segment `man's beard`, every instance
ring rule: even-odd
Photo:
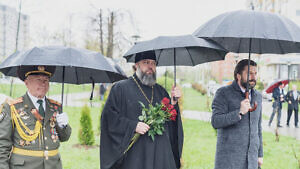
[[[254,88],[256,84],[256,80],[254,79],[250,80],[249,81],[249,89],[253,89]],[[241,79],[241,84],[246,90],[247,88],[247,80],[243,79],[243,76]],[[250,82],[254,82],[253,86],[252,84],[251,86]]]
[[[149,86],[153,86],[156,82],[156,73],[154,72],[151,74],[143,73],[139,67],[137,67],[136,74],[137,76],[140,80],[142,84]]]

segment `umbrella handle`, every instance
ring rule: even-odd
[[[249,112],[251,112],[255,111],[257,107],[257,103],[255,102],[253,107],[249,109]],[[245,94],[245,98],[248,99],[249,99],[249,91],[246,91]]]

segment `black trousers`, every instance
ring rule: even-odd
[[[294,123],[296,127],[298,124],[298,109],[294,109],[296,108],[292,109],[288,109],[287,126],[288,124],[289,126],[290,119],[292,115],[293,110],[294,112],[294,119],[295,123]]]

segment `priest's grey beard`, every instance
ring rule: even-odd
[[[136,74],[139,79],[140,80],[142,84],[149,86],[153,86],[156,82],[156,74],[154,71],[153,73],[149,75],[145,73],[142,72],[139,67],[137,67]]]

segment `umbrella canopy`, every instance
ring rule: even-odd
[[[118,65],[116,61],[115,61],[111,58],[106,57],[107,61],[111,64],[116,71],[117,72],[125,77],[127,77],[126,73],[124,72],[122,68]]]
[[[283,86],[286,86],[289,82],[289,80],[282,80],[274,82],[268,87],[267,86],[266,93],[272,93],[274,89],[278,87],[280,82],[285,85]]]
[[[300,42],[300,28],[293,22],[287,18],[278,14],[268,12],[264,12],[248,10],[237,10],[239,11],[228,12],[215,17],[210,20],[196,30],[193,34],[197,37],[208,38],[213,40],[222,46],[226,49],[232,52],[241,53],[248,53],[248,52],[260,54],[267,53],[279,54],[294,53],[300,53],[300,44],[294,42]]]
[[[18,77],[17,72],[18,67],[21,66],[39,65],[56,66],[56,69],[53,75],[50,79],[51,82],[58,82],[62,83],[62,98],[61,102],[63,105],[64,83],[79,84],[92,83],[94,88],[94,83],[110,83],[127,78],[114,69],[101,53],[88,50],[71,47],[53,46],[47,46],[45,47],[35,47],[29,50],[21,52],[16,52],[10,56],[0,64],[0,71],[8,76]],[[90,98],[90,101],[93,96],[93,89]]]
[[[195,37],[191,35],[184,35],[182,36],[161,36],[151,40],[147,41],[140,42],[134,45],[124,56],[128,62],[135,62],[135,58],[137,53],[141,53],[145,52],[154,51],[156,56],[157,66],[169,66],[174,65],[174,83],[176,87],[176,65],[194,66],[195,65],[207,62],[219,60],[224,60],[227,51],[223,48],[217,44],[209,40],[201,39]]]
[[[132,47],[129,51],[125,53],[124,58],[129,62],[134,62],[137,53],[140,53],[150,51],[154,51],[156,55],[157,66],[164,66],[179,65],[192,66],[203,63],[213,61],[219,60],[223,60],[227,52],[224,48],[217,44],[209,40],[201,39],[195,37],[191,35],[185,35],[181,36],[160,36],[152,40],[139,42]]]
[[[281,54],[290,53],[300,53],[300,47],[300,28],[290,20],[278,14],[248,10],[240,10],[222,14],[210,20],[195,31],[193,35],[200,38],[207,38],[213,40],[231,52],[240,53],[249,53],[248,72],[246,94],[246,98],[249,98],[249,79],[250,63],[251,53],[256,53],[260,54],[265,53]]]
[[[97,83],[110,83],[127,78],[121,74],[106,60],[104,56],[97,52],[91,51],[89,50],[70,47],[52,46],[50,47],[35,47],[29,50],[22,52],[17,52],[11,55],[5,60],[1,63],[0,67],[0,71],[7,76],[17,77],[17,68],[22,65],[49,65],[56,66],[56,70],[54,74],[49,81],[54,82],[60,82],[74,84]]]

